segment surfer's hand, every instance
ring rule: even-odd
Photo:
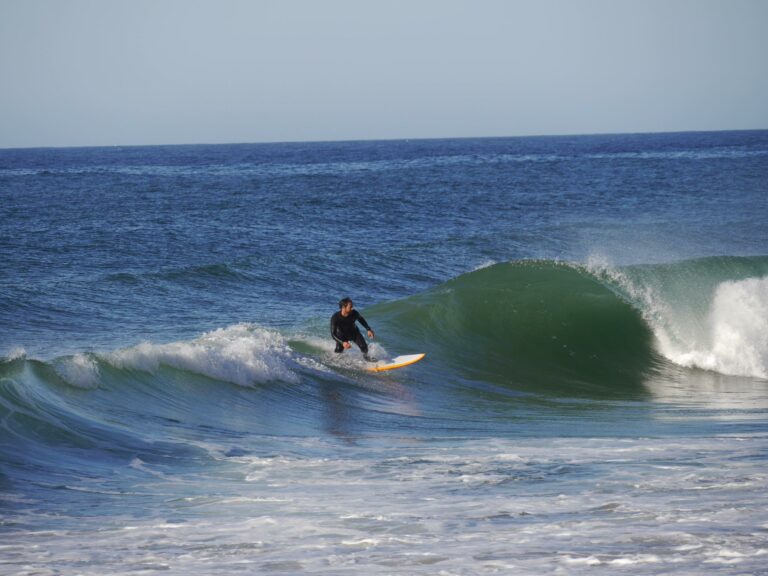
[[[374,334],[373,330],[368,330],[368,332],[367,333],[369,338],[374,339],[375,337],[375,332]]]
[[[343,344],[344,349],[348,349],[351,348],[351,344],[347,341],[346,340]]]

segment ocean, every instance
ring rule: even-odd
[[[193,574],[767,574],[768,538],[768,131],[392,141],[0,150],[0,574]],[[358,349],[335,355],[328,321],[346,295],[377,332],[370,351],[380,359],[424,351],[426,359],[402,370],[370,374]]]

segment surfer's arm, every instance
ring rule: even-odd
[[[330,330],[332,338],[337,342],[343,345],[346,342],[337,336],[337,328],[336,317],[335,315],[331,317],[330,326]]]
[[[368,331],[368,336],[374,339],[375,335],[375,334],[373,330],[368,324],[364,317],[358,313],[357,312],[357,316],[356,320]]]

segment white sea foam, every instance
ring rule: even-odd
[[[152,470],[138,457],[134,457],[129,464],[129,467],[135,470],[146,473],[153,476],[160,478],[165,478],[165,475],[159,472]]]
[[[720,282],[709,301],[701,303],[702,309],[683,313],[651,287],[647,286],[635,292],[645,304],[644,314],[656,337],[658,350],[667,358],[680,365],[714,371],[725,374],[751,377],[768,378],[768,278]]]
[[[138,498],[123,498],[121,516],[74,518],[65,530],[8,533],[2,547],[8,561],[24,562],[24,574],[60,572],[127,574],[166,565],[175,574],[230,573],[237,566],[255,574],[279,569],[293,573],[438,574],[590,574],[614,570],[647,576],[662,573],[684,576],[704,573],[707,567],[738,565],[739,573],[763,573],[765,558],[765,437],[673,439],[499,438],[447,443],[388,441],[360,446],[325,445],[316,438],[289,441],[289,454],[282,451],[223,459],[216,469],[189,470],[182,476],[137,475],[143,484]],[[165,505],[146,510],[147,494],[160,494]],[[92,488],[93,478],[76,479],[67,489]],[[148,466],[136,457],[130,465],[136,472],[146,472]],[[658,461],[678,462],[679,468],[658,470]],[[31,516],[24,519],[29,524],[51,520]]]
[[[351,350],[341,354],[334,353],[335,343],[330,337],[323,338],[310,335],[306,335],[299,338],[304,342],[310,345],[311,347],[322,351],[325,357],[322,364],[315,362],[309,362],[305,359],[301,363],[322,371],[329,371],[328,365],[338,368],[355,369],[364,368],[368,366],[357,346],[353,344]],[[375,341],[369,341],[369,354],[374,357],[380,359],[390,359],[391,355],[384,346]]]
[[[74,356],[63,358],[56,361],[53,365],[56,372],[64,381],[73,386],[78,388],[91,389],[98,387],[100,380],[100,374],[98,366],[94,359],[84,354],[75,354]]]
[[[684,347],[668,340],[663,343],[663,353],[679,364],[712,370],[727,374],[768,378],[768,278],[761,278],[722,283],[717,287],[707,318],[707,333],[703,345]]]
[[[117,367],[135,369],[154,373],[163,365],[208,376],[212,378],[245,386],[276,380],[298,382],[298,376],[292,369],[296,364],[292,358],[292,353],[285,339],[279,333],[249,324],[238,324],[206,333],[194,340],[164,344],[143,343],[133,347],[108,354],[105,359]]]
[[[621,287],[637,305],[654,334],[659,352],[668,359],[681,366],[704,369],[737,376],[768,378],[768,278],[752,278],[718,283],[712,292],[672,294],[660,283],[638,281],[612,266],[604,259],[594,257],[588,262],[587,267],[593,273],[606,276]]]

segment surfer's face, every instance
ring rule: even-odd
[[[353,309],[353,303],[350,302],[346,304],[341,308],[341,314],[346,317],[350,314]]]

